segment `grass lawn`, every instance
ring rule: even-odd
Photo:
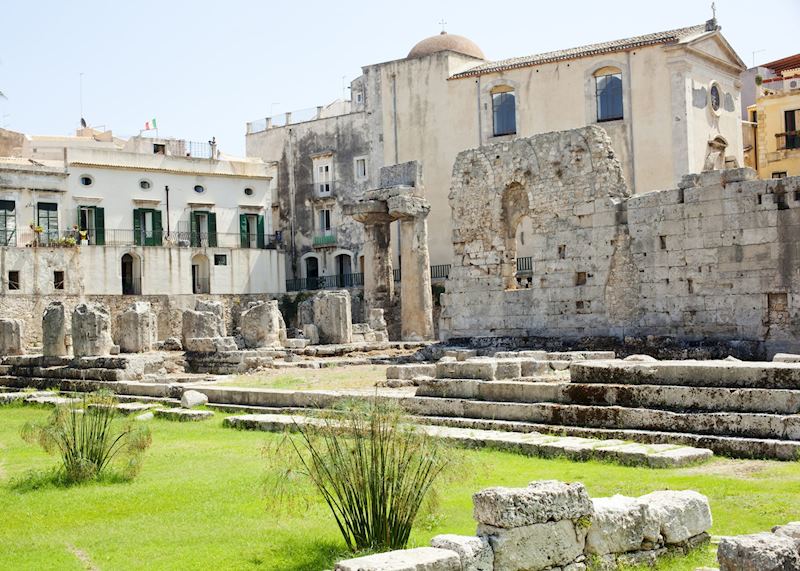
[[[268,509],[270,502],[263,485],[267,469],[260,451],[266,442],[275,442],[281,436],[221,428],[222,415],[201,424],[151,420],[153,443],[138,479],[125,483],[95,483],[64,489],[49,487],[23,492],[11,483],[31,469],[44,470],[58,461],[20,439],[19,428],[27,421],[46,417],[48,410],[8,405],[0,408],[0,569],[238,569],[307,570],[331,569],[334,561],[344,556],[344,544],[325,506],[318,500],[278,512]],[[703,467],[672,470],[635,469],[608,464],[545,460],[497,452],[471,451],[458,454],[457,466],[443,490],[441,502],[435,514],[419,524],[412,535],[412,545],[425,545],[434,534],[445,533],[474,534],[475,526],[471,516],[471,493],[492,485],[522,486],[537,478],[584,482],[593,497],[615,494],[638,495],[659,489],[695,489],[710,496],[715,523],[713,534],[737,534],[767,530],[773,525],[800,519],[800,463],[753,462],[719,459]],[[664,565],[660,569],[687,570],[713,562],[713,550]]]
[[[375,383],[386,379],[386,365],[353,365],[341,367],[327,367],[318,369],[274,370],[250,374],[233,376],[216,383],[221,385],[252,388],[260,388],[304,390],[361,389],[374,389]]]

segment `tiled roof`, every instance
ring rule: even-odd
[[[706,24],[643,35],[635,37],[589,45],[528,56],[511,58],[492,62],[488,62],[452,75],[450,79],[455,79],[512,69],[533,66],[560,61],[626,50],[650,45],[674,43],[706,33]]]

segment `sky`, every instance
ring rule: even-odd
[[[392,4],[376,1],[300,2],[190,1],[71,1],[0,0],[0,93],[0,126],[32,134],[73,135],[82,114],[90,125],[107,128],[124,137],[137,134],[147,120],[157,119],[160,135],[204,142],[215,136],[223,152],[244,155],[246,122],[272,115],[321,105],[350,94],[342,88],[361,73],[361,66],[404,57],[417,41],[440,32],[443,20],[447,31],[473,39],[490,60],[521,56],[698,24],[711,17],[711,3],[704,0],[606,0],[540,1],[406,0]],[[716,0],[716,13],[724,35],[749,67],[800,52],[797,29],[800,18],[800,0]]]

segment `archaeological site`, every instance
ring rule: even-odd
[[[159,137],[156,119],[129,139],[83,122],[75,136],[41,136],[0,128],[0,504],[8,526],[0,531],[0,569],[259,569],[361,571],[603,571],[645,569],[680,571],[800,571],[800,131],[800,55],[748,69],[722,32],[714,17],[699,25],[522,57],[491,61],[473,40],[444,31],[417,43],[404,58],[363,66],[346,97],[308,113],[268,117],[247,124],[245,158],[226,154],[216,144]],[[780,128],[767,115],[779,107]]]

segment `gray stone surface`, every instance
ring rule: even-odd
[[[194,390],[185,390],[181,396],[181,408],[191,409],[200,406],[206,405],[208,402],[208,397],[204,394]]]
[[[77,304],[72,314],[71,333],[74,357],[110,355],[114,345],[111,335],[111,321],[108,309],[102,305],[91,303]]]
[[[316,325],[320,344],[329,344],[350,343],[352,339],[352,321],[350,295],[347,290],[325,290],[317,293],[300,303],[299,313],[301,317],[301,326],[310,323]]]
[[[159,409],[154,409],[152,412],[156,418],[160,418],[168,420],[183,421],[192,421],[207,420],[214,417],[214,413],[210,411],[194,410],[179,408],[163,408]]]
[[[319,344],[319,335],[318,330],[316,325],[309,323],[303,325],[303,335],[305,339],[307,339],[310,345],[315,345]]]
[[[442,534],[434,537],[431,541],[431,546],[435,548],[444,549],[456,552],[459,556],[462,571],[494,571],[493,551],[486,537],[466,536],[447,534]]]
[[[593,498],[594,515],[586,539],[586,551],[591,554],[600,555],[640,550],[645,540],[656,544],[660,531],[660,522],[645,504],[636,499],[619,495],[607,498]]]
[[[666,544],[680,544],[710,529],[712,524],[711,510],[707,498],[703,495],[691,490],[683,491],[657,491],[640,497],[639,501],[646,505],[652,516],[660,522],[660,532]]]
[[[510,488],[498,487],[485,489],[473,495],[473,516],[479,523],[499,528],[513,528],[551,521],[574,520],[592,516],[593,506],[584,486],[578,482],[569,484],[553,480],[532,482],[527,488]]]
[[[479,536],[486,536],[494,554],[494,569],[500,571],[537,571],[570,564],[583,555],[585,543],[586,527],[576,526],[570,519],[510,528],[500,528],[479,524],[477,532]]]
[[[773,357],[773,362],[794,363],[800,363],[800,354],[776,353]]]
[[[68,349],[66,341],[67,319],[66,309],[64,303],[60,301],[53,301],[48,304],[43,313],[42,322],[42,346],[43,356],[50,357],[64,356],[68,354]]]
[[[794,539],[800,542],[800,521],[796,521],[794,522],[790,522],[786,524],[773,527],[772,532],[778,535],[789,537]]]
[[[24,353],[25,323],[23,320],[10,318],[2,318],[0,321],[0,356],[7,355],[20,355]]]
[[[286,326],[276,300],[252,303],[240,314],[241,335],[247,348],[272,347],[280,347],[282,342],[286,337]]]
[[[221,301],[213,300],[197,300],[195,304],[195,311],[204,312],[211,312],[217,317],[222,334],[221,336],[225,336],[226,332],[225,321],[225,306]]]
[[[430,547],[420,547],[412,549],[400,550],[340,561],[335,565],[335,571],[463,571],[458,554],[449,550]]]
[[[800,548],[797,541],[789,537],[768,533],[756,534],[721,538],[718,548],[717,555],[720,566],[720,571],[795,571],[800,570]]]
[[[137,301],[119,315],[117,323],[118,327],[116,337],[121,353],[133,353],[148,352],[154,349],[157,341],[157,320],[150,303],[141,301]]]
[[[182,320],[182,341],[185,348],[187,339],[198,338],[205,338],[224,337],[225,333],[222,327],[222,322],[215,313],[208,311],[198,311],[188,310],[183,313]]]

